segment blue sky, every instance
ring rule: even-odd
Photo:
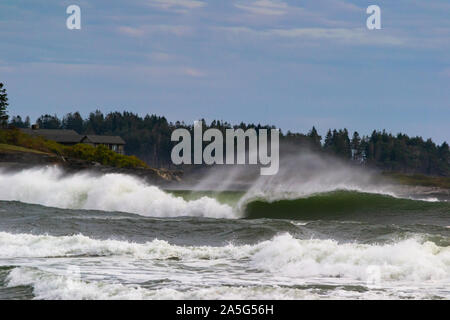
[[[105,112],[116,110],[127,110],[143,114],[149,113],[167,116],[170,121],[181,120],[191,122],[199,118],[274,124],[282,129],[305,132],[315,125],[323,136],[328,128],[346,128],[365,134],[377,129],[431,137],[439,143],[450,138],[450,2],[446,0],[300,0],[292,1],[270,0],[213,0],[127,0],[70,1],[42,0],[1,0],[0,8],[0,81],[5,83],[9,94],[11,115],[31,116],[32,120],[44,113],[63,115],[68,112],[78,110],[84,115],[98,108]],[[371,3],[381,7],[382,29],[369,31],[366,27],[366,9]],[[82,30],[66,29],[66,7],[72,4],[81,6]]]

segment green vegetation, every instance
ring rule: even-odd
[[[2,129],[0,132],[0,143],[7,144],[40,151],[42,152],[55,154],[60,155],[64,155],[66,147],[53,141],[48,141],[41,137],[32,137],[16,129]]]
[[[46,114],[39,117],[36,122],[41,129],[71,129],[81,134],[114,135],[121,136],[126,142],[125,153],[133,156],[120,155],[103,147],[96,148],[85,145],[79,145],[68,147],[40,138],[32,138],[13,130],[0,134],[0,142],[64,156],[68,156],[118,167],[145,167],[149,164],[154,167],[173,167],[170,156],[172,148],[177,143],[171,141],[171,135],[174,130],[180,128],[187,129],[193,137],[193,125],[187,125],[183,122],[168,122],[166,118],[154,115],[140,116],[130,112],[111,112],[105,116],[101,111],[97,110],[84,120],[79,112],[68,113],[61,120],[55,115]],[[410,137],[401,133],[394,135],[385,131],[373,131],[371,135],[361,137],[357,131],[350,136],[347,129],[328,130],[323,142],[314,126],[307,134],[287,132],[280,132],[280,156],[306,149],[319,153],[333,155],[359,166],[374,167],[385,171],[409,174],[402,180],[429,183],[424,178],[418,178],[417,174],[450,177],[450,147],[447,142],[437,145],[430,139],[425,140],[421,137]],[[273,129],[273,126],[241,123],[233,126],[227,122],[214,120],[208,125],[203,121],[203,131],[213,127],[224,133],[228,128],[255,129],[258,135],[260,129]],[[8,123],[7,107],[8,99],[3,83],[0,83],[0,128]],[[13,116],[9,122],[12,128],[30,128],[30,119],[27,115],[24,121],[21,116]]]
[[[65,155],[75,158],[89,161],[96,162],[106,165],[122,168],[148,168],[148,165],[146,163],[134,156],[121,155],[113,151],[109,150],[106,146],[100,145],[96,147],[84,144],[79,144],[69,147],[65,147]]]
[[[20,152],[31,153],[42,154],[46,154],[46,153],[36,150],[22,147],[13,145],[5,144],[1,144],[0,142],[0,152]]]
[[[17,129],[2,129],[0,132],[0,150],[13,151],[29,152],[30,148],[34,153],[39,152],[55,154],[60,156],[74,158],[93,162],[97,162],[104,165],[112,166],[122,168],[148,168],[146,163],[134,156],[121,155],[115,152],[110,150],[105,146],[94,147],[86,144],[79,144],[72,146],[64,146],[53,141],[47,140],[41,137],[32,137],[24,133]]]
[[[445,142],[440,145],[435,144],[431,139],[424,140],[420,137],[410,137],[401,133],[393,135],[384,131],[374,131],[368,136],[360,136],[357,131],[350,135],[347,129],[335,130],[329,130],[323,140],[317,131],[314,127],[307,134],[288,132],[280,134],[280,155],[291,152],[295,153],[307,148],[319,153],[331,154],[359,166],[375,167],[384,171],[397,172],[408,174],[422,174],[438,176],[450,176],[450,146]],[[178,128],[184,128],[193,133],[193,126],[178,121],[174,123],[167,121],[165,117],[153,115],[140,116],[130,112],[113,112],[105,115],[98,110],[89,114],[88,119],[83,119],[79,112],[69,113],[60,120],[57,116],[43,115],[36,120],[40,128],[53,129],[72,129],[81,134],[120,135],[126,142],[125,149],[126,154],[135,155],[153,167],[173,167],[170,156],[171,150],[175,143],[171,141],[171,133]],[[252,128],[256,130],[274,128],[268,125],[240,123],[234,126],[227,122],[214,120],[209,125],[204,122],[204,129],[215,128],[223,132],[229,128],[241,128],[245,130]],[[16,127],[29,127],[30,121],[27,116],[24,122],[21,117],[16,116],[11,119],[10,124]]]
[[[409,175],[398,173],[383,172],[383,176],[391,179],[400,184],[410,185],[415,186],[421,186],[434,187],[445,188],[450,189],[450,177],[437,177],[429,176],[418,174]]]
[[[410,137],[401,133],[394,135],[385,131],[374,131],[368,136],[361,136],[355,131],[351,136],[347,129],[329,130],[323,140],[314,127],[307,134],[287,132],[280,134],[280,155],[291,153],[297,153],[305,148],[313,150],[318,153],[333,155],[359,166],[375,167],[384,171],[399,172],[406,174],[423,174],[437,176],[450,176],[450,146],[445,142],[438,146],[430,139],[425,140],[421,137]],[[72,129],[81,134],[119,135],[126,141],[125,153],[137,156],[153,167],[173,167],[170,155],[175,142],[171,142],[171,133],[178,128],[184,128],[193,133],[193,126],[178,121],[174,123],[167,121],[165,117],[153,115],[140,116],[130,112],[113,112],[106,115],[98,110],[89,114],[88,119],[83,119],[79,112],[69,113],[60,120],[57,116],[43,115],[36,120],[40,128],[47,129]],[[211,128],[219,129],[223,134],[227,128],[255,129],[258,133],[258,129],[269,129],[274,127],[267,125],[241,123],[233,126],[227,122],[214,120],[209,125],[204,122],[204,130]],[[11,119],[10,124],[19,128],[30,126],[29,116],[23,121],[21,117],[16,116]]]

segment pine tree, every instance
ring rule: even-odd
[[[7,112],[8,100],[7,94],[3,83],[0,83],[0,126],[6,126],[7,124],[8,117]]]
[[[29,116],[26,116],[24,124],[25,129],[26,128],[30,128],[31,123],[30,118]]]
[[[83,120],[79,112],[74,112],[76,113],[69,113],[63,118],[62,123],[62,127],[65,129],[75,130],[77,133],[81,134],[83,130]]]
[[[315,127],[313,126],[309,133],[308,132],[308,137],[311,138],[312,142],[314,147],[321,147],[321,140],[322,138],[318,133]]]
[[[355,131],[352,138],[351,142],[352,156],[353,160],[361,160],[361,139],[358,132]]]
[[[61,129],[61,120],[57,117],[56,113],[54,116],[48,115],[50,114],[46,114],[39,117],[36,122],[39,126],[39,128],[44,129]]]
[[[326,135],[324,143],[324,149],[327,150],[331,149],[331,148],[333,145],[333,136],[331,130],[332,129],[329,129]]]
[[[16,128],[25,128],[25,124],[22,119],[20,115],[16,116],[14,116],[11,118],[10,125]]]

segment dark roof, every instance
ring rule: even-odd
[[[125,141],[119,136],[114,136],[96,135],[87,135],[83,137],[82,142],[84,142],[87,140],[92,143],[97,144],[116,144],[121,145],[125,144]]]
[[[78,143],[82,140],[83,136],[78,134],[75,130],[53,129],[35,129],[37,130],[29,129],[20,129],[25,133],[34,136],[40,136],[48,140],[55,141],[61,143]]]

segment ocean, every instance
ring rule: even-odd
[[[339,183],[321,178],[322,185],[310,182],[295,189],[289,181],[257,183],[245,190],[214,190],[201,183],[191,190],[170,190],[150,184],[138,178],[121,174],[96,175],[87,173],[65,174],[57,168],[48,167],[14,172],[0,172],[0,299],[450,299],[450,203],[448,199],[424,194],[411,196],[394,192],[396,188],[368,187],[367,183],[358,185],[338,178]]]

